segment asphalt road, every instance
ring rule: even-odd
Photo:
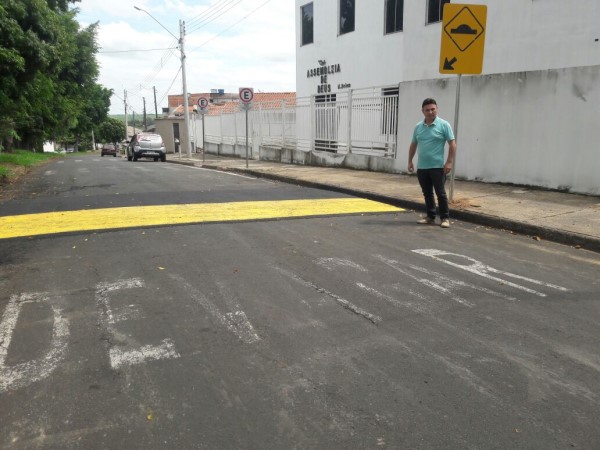
[[[600,256],[547,242],[532,242],[526,238],[455,221],[451,229],[414,225],[418,216],[413,211],[379,212],[373,203],[359,203],[361,209],[349,215],[344,208],[317,214],[321,205],[353,200],[346,195],[153,161],[72,156],[36,171],[0,201],[0,219],[31,213],[31,230],[41,229],[37,214],[173,205],[311,201],[317,215],[285,217],[297,209],[267,203],[281,214],[268,220],[253,215],[160,226],[136,225],[138,219],[113,219],[115,229],[44,234],[0,239],[0,448],[173,448],[229,449],[600,448]]]

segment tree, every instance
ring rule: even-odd
[[[0,117],[0,147],[4,144],[10,148],[13,140],[18,140],[21,145],[27,148],[39,148],[44,140],[61,140],[72,135],[78,140],[90,133],[94,124],[102,122],[108,113],[111,91],[97,84],[98,66],[95,56],[98,50],[96,42],[97,23],[81,30],[75,18],[77,10],[69,10],[69,5],[79,0],[3,0],[0,9]]]
[[[104,142],[113,143],[116,145],[123,139],[125,134],[125,130],[124,123],[120,120],[108,117],[105,121],[100,124],[97,131],[97,139]]]

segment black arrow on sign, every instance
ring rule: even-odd
[[[447,57],[445,60],[443,68],[445,70],[454,70],[453,64],[457,61],[457,57],[453,57],[449,62]]]

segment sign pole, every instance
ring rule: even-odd
[[[209,103],[209,99],[205,97],[200,97],[197,101],[199,108],[199,112],[202,116],[202,152],[203,156],[202,158],[203,164],[205,161],[205,155],[206,151],[205,146],[205,123],[204,116],[208,111]]]
[[[246,134],[245,138],[246,148],[246,168],[248,168],[249,151],[248,148],[248,111],[251,107],[254,93],[252,88],[239,88],[239,97],[241,102],[241,106],[245,111],[245,116]]]
[[[451,173],[450,196],[450,202],[454,201],[453,200],[454,192],[454,184],[456,161],[458,153],[458,131],[459,121],[460,99],[460,94],[461,82],[462,74],[458,74],[455,105],[454,128],[454,132],[457,148],[454,161],[452,166]]]
[[[203,156],[202,160],[204,164],[205,160],[205,155],[206,151],[205,144],[205,122],[204,117],[205,119],[205,114],[202,114],[202,148]]]
[[[487,5],[460,4],[456,3],[444,3],[441,37],[439,68],[441,74],[458,74],[456,93],[454,125],[454,131],[458,155],[458,137],[460,102],[460,94],[462,74],[472,74],[477,75],[482,73],[485,42],[485,32],[487,17]],[[456,155],[450,174],[451,181],[449,199],[452,203],[454,196],[454,185],[456,161]]]
[[[245,116],[246,134],[245,138],[246,156],[246,168],[248,168],[248,157],[249,159],[248,152],[248,108],[249,110],[248,105],[245,105]]]

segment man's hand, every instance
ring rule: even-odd
[[[452,168],[452,162],[446,162],[443,169],[444,170],[444,174],[446,174],[446,175],[451,172]]]
[[[412,161],[409,161],[408,164],[408,172],[410,173],[414,172],[414,166]]]

